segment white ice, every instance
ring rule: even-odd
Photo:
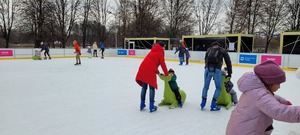
[[[187,98],[183,108],[168,109],[168,106],[161,107],[155,112],[149,113],[148,105],[149,93],[147,93],[147,106],[145,110],[139,111],[140,93],[141,88],[135,81],[135,76],[142,59],[130,58],[109,57],[104,59],[86,58],[82,58],[82,66],[74,66],[75,58],[57,59],[36,61],[30,60],[0,60],[0,135],[143,135],[192,135],[196,134],[207,135],[224,135],[230,114],[234,107],[227,111],[224,106],[219,112],[213,112],[209,111],[210,102],[208,102],[205,110],[201,111],[199,106],[201,99],[201,95],[203,84],[203,73],[204,65],[200,63],[190,63],[190,65],[179,66],[177,62],[171,61],[167,61],[167,67],[175,70],[179,86],[186,92]],[[300,80],[296,78],[295,71],[286,71],[287,78],[287,82],[283,83],[277,93],[289,100],[295,105],[300,106]],[[274,120],[274,135],[300,135],[300,123],[287,123]],[[252,70],[252,68],[234,66],[232,80],[235,84],[240,76],[244,73]],[[156,90],[156,105],[163,99],[163,81],[158,79],[158,90]],[[212,82],[207,98],[211,98],[214,91],[214,83]],[[235,88],[239,96],[242,94]]]

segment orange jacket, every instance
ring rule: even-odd
[[[74,46],[75,52],[80,52],[80,48],[78,43],[77,42]]]

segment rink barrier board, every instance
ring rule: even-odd
[[[128,58],[135,58],[142,59],[145,57],[139,56],[106,56],[109,58],[121,58],[119,57]],[[22,60],[33,59],[30,57],[22,57],[18,58],[0,58],[0,60]],[[232,66],[245,67],[250,68],[252,68],[256,65],[252,65],[238,64],[232,64]],[[75,56],[54,56],[51,58],[75,58]],[[194,60],[189,60],[190,63],[204,64],[204,62],[202,62]],[[294,68],[282,68],[283,70],[290,71],[295,71],[298,69]],[[166,58],[165,60],[167,61],[178,62],[178,60],[176,59],[170,59]],[[80,58],[88,58],[88,56],[83,56]],[[101,59],[101,57],[97,57],[100,59]],[[226,66],[226,64],[222,65],[225,66]]]
[[[300,65],[299,58],[300,60],[300,55],[275,54],[250,53],[233,53],[229,53],[231,59],[232,65],[235,66],[249,67],[251,68],[260,63],[264,60],[270,59],[275,61],[280,64],[283,69],[296,70]],[[104,53],[105,57],[116,57],[137,58],[142,58],[146,56],[150,50],[148,49],[106,49]],[[32,59],[32,56],[34,56],[34,51],[38,49],[18,48],[0,48],[0,50],[12,50],[14,56],[0,56],[0,60],[13,60]],[[73,48],[64,49],[58,48],[59,49],[53,48],[49,50],[52,58],[75,58],[74,52]],[[203,51],[190,51],[190,62],[204,64],[205,52]],[[165,59],[169,61],[178,61],[178,54],[174,54],[174,50],[165,50]],[[87,49],[81,49],[82,54],[81,57],[84,58],[91,57],[91,53],[87,53]],[[41,58],[45,58],[43,52],[41,54]],[[98,51],[98,55],[102,55]]]

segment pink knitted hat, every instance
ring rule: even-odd
[[[255,66],[254,69],[254,73],[266,84],[279,84],[285,82],[286,80],[285,72],[283,71],[277,63],[271,60],[268,60],[260,64]]]

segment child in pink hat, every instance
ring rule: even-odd
[[[300,123],[300,106],[291,106],[292,104],[287,100],[275,94],[276,91],[280,88],[280,84],[286,81],[285,72],[281,69],[279,65],[273,61],[269,60],[254,67],[254,72],[247,72],[238,80],[237,84],[238,88],[242,93],[239,100],[238,104],[232,112],[230,118],[228,122],[226,131],[226,135],[266,135],[271,134],[272,130],[274,129],[272,125],[274,119],[280,121],[288,122],[293,123]]]

